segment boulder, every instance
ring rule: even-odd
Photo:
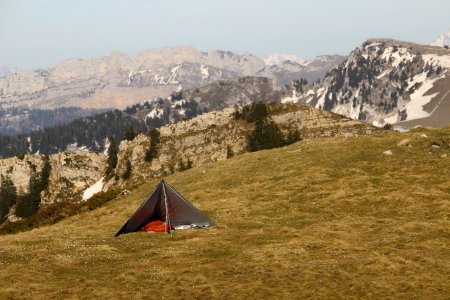
[[[390,150],[387,150],[382,153],[388,156],[392,156],[393,154],[394,153]]]
[[[397,146],[405,146],[410,145],[410,139],[406,138],[397,143]]]

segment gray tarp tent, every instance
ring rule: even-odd
[[[123,226],[117,233],[115,236],[125,233],[134,232],[138,231],[149,222],[156,220],[163,220],[170,228],[170,225],[174,227],[186,225],[196,228],[202,228],[216,225],[208,217],[182,196],[172,187],[166,182],[162,180],[153,192],[143,203]]]

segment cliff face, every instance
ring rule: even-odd
[[[55,154],[50,156],[51,171],[48,190],[44,192],[41,204],[50,204],[58,202],[73,201],[77,201],[81,199],[81,195],[85,189],[100,179],[104,173],[105,159],[105,155],[84,151],[78,151],[74,152],[64,152]],[[0,160],[0,174],[4,176],[10,176],[19,194],[23,194],[29,191],[28,183],[32,172],[41,172],[43,165],[43,156],[39,155],[26,155],[24,156],[14,157]]]
[[[254,125],[243,121],[237,121],[233,119],[232,114],[234,110],[229,108],[219,112],[214,112],[205,114],[188,121],[184,121],[164,126],[160,129],[161,139],[158,149],[158,155],[150,164],[144,160],[145,154],[150,144],[150,137],[141,134],[131,141],[123,141],[120,145],[118,164],[116,171],[118,180],[113,178],[105,184],[104,190],[119,186],[133,185],[149,178],[179,171],[182,164],[187,165],[188,161],[194,166],[199,166],[212,162],[227,159],[227,149],[231,150],[236,155],[246,152],[247,137],[253,129]],[[371,134],[378,129],[368,124],[346,118],[339,115],[305,106],[295,105],[278,105],[278,109],[271,117],[284,133],[291,129],[298,129],[304,139],[337,136],[354,136]],[[127,168],[127,160],[132,165],[131,178],[127,181],[122,178]]]
[[[52,166],[49,188],[45,194],[43,203],[49,204],[57,202],[70,202],[79,201],[84,190],[99,180],[103,176],[104,172],[106,158],[105,155],[92,152],[82,151],[77,151],[75,152],[63,152],[55,154],[50,157],[50,161]]]
[[[256,56],[249,54],[240,55],[222,51],[201,52],[189,46],[181,46],[172,48],[155,49],[143,52],[132,58],[122,53],[117,52],[105,57],[86,59],[69,59],[47,69],[19,72],[0,79],[0,102],[5,108],[10,106],[46,109],[64,106],[74,106],[86,108],[123,108],[134,103],[150,99],[157,96],[167,96],[180,86],[188,88],[208,83],[222,79],[227,79],[242,76],[253,75],[265,68],[264,62]]]
[[[68,59],[50,68],[11,73],[6,77],[0,77],[0,103],[3,108],[18,107],[49,109],[67,106],[98,109],[113,108],[121,108],[160,96],[165,97],[179,88],[193,88],[220,80],[224,80],[247,76],[264,76],[272,79],[279,84],[283,85],[301,77],[314,81],[321,77],[345,58],[340,56],[320,56],[309,61],[290,61],[291,57],[281,57],[269,63],[250,53],[238,54],[228,51],[216,51],[203,52],[189,46],[179,46],[170,48],[153,49],[139,53],[133,58],[119,52],[115,52],[108,56],[88,59]]]

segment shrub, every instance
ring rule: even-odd
[[[0,198],[0,223],[2,223],[5,219],[9,213],[10,207],[15,204],[16,204],[17,198],[17,190],[14,184],[9,176],[3,177],[5,176],[1,175]]]
[[[107,152],[108,156],[107,161],[107,165],[106,174],[105,174],[107,178],[111,178],[117,165],[118,159],[118,147],[114,138],[115,137],[110,136],[109,139],[110,145]]]
[[[158,153],[157,148],[160,141],[160,132],[156,129],[154,128],[149,131],[150,141],[150,146],[148,150],[146,151],[145,156],[145,161],[150,162],[156,157]]]
[[[285,142],[286,145],[289,145],[301,140],[301,135],[298,129],[292,130],[290,129],[287,135]]]
[[[131,163],[129,159],[127,159],[126,163],[126,167],[125,171],[122,176],[123,179],[128,180],[131,176],[132,167]]]
[[[386,123],[383,127],[383,129],[388,130],[392,130],[393,129],[393,125],[392,124]]]
[[[16,222],[8,222],[0,228],[0,233],[3,234],[12,233],[29,230],[42,226],[54,224],[70,216],[89,210],[93,210],[104,205],[115,198],[119,193],[119,189],[115,189],[105,192],[100,192],[94,195],[85,202],[79,203],[58,203],[41,207],[36,214],[33,215]]]
[[[46,155],[43,160],[44,164],[40,174],[33,170],[29,180],[29,192],[17,199],[16,211],[16,215],[20,217],[28,217],[32,215],[37,212],[40,206],[41,200],[41,193],[48,188],[51,169],[50,161],[48,156]]]
[[[34,214],[33,205],[33,199],[30,195],[29,192],[28,194],[22,195],[17,198],[17,201],[15,214],[19,217],[28,217]]]
[[[181,171],[181,172],[192,168],[193,166],[192,160],[188,159],[186,164],[184,163],[182,159],[180,159],[180,161],[178,165],[179,165],[179,171]]]
[[[227,150],[226,155],[227,159],[232,158],[234,155],[234,153],[230,145],[227,145]]]
[[[140,130],[132,126],[129,126],[125,127],[124,139],[130,141],[132,141],[140,132]]]
[[[268,116],[268,109],[266,104],[262,102],[259,102],[255,103],[250,104],[252,105],[247,105],[240,108],[237,106],[235,106],[235,111],[233,114],[233,116],[235,120],[239,120],[241,119],[246,121],[250,123],[253,122],[260,121],[264,119]]]
[[[272,121],[266,120],[260,120],[255,123],[255,127],[251,134],[247,137],[248,146],[247,144],[248,150],[252,152],[265,149],[270,149],[274,148],[281,147],[286,144],[283,135],[277,124]]]
[[[104,192],[100,192],[95,194],[83,204],[80,206],[84,207],[83,206],[91,210],[95,209],[104,205],[115,198],[116,198],[119,193],[119,189],[115,189],[108,191]]]

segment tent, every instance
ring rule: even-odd
[[[177,229],[190,227],[197,228],[202,228],[216,225],[211,220],[191,203],[182,196],[172,187],[166,182],[162,180],[150,195],[129,219],[117,233],[115,236],[126,233],[140,231],[142,227],[152,221],[160,220],[165,222],[166,226]]]

